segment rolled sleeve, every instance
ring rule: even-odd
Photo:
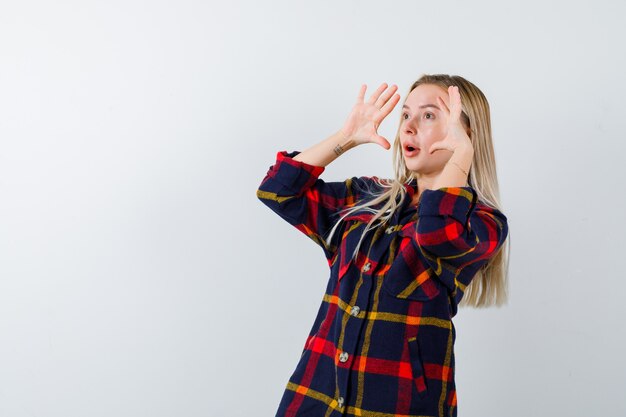
[[[284,150],[276,153],[276,162],[268,169],[268,175],[276,185],[281,185],[286,194],[293,195],[299,195],[305,190],[311,187],[325,169],[325,167],[312,165],[301,161],[292,159],[301,152],[297,151],[288,152]]]
[[[464,187],[445,187],[433,190],[424,190],[420,196],[415,233],[416,242],[427,261],[443,283],[453,291],[459,289],[464,290],[480,267],[495,255],[502,246],[508,234],[507,218],[501,211],[478,202],[476,190],[469,186]]]
[[[324,239],[339,217],[337,215],[342,209],[355,204],[362,194],[360,190],[367,188],[366,183],[371,181],[371,177],[352,177],[343,181],[327,182],[318,177],[326,168],[294,160],[299,151],[288,152],[281,151],[277,153],[275,163],[270,166],[256,193],[258,198],[273,211],[321,246],[329,263],[336,254],[340,236],[339,232],[334,234],[332,241],[328,242]]]

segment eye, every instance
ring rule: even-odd
[[[423,115],[425,116],[427,115],[434,116],[434,114],[430,112],[427,112]],[[403,112],[402,117],[405,121],[407,119],[403,116],[408,116],[408,114],[407,113],[404,113]],[[427,119],[431,119],[434,117],[430,117]]]

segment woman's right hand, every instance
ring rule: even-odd
[[[388,140],[376,132],[383,119],[393,110],[400,98],[399,94],[393,94],[398,89],[395,84],[388,88],[387,84],[383,83],[372,95],[368,102],[364,104],[364,97],[367,86],[362,84],[357,101],[352,110],[341,131],[346,137],[351,139],[358,145],[365,143],[376,143],[388,150],[391,146]]]

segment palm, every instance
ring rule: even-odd
[[[460,146],[471,145],[471,140],[460,120],[461,110],[461,97],[457,86],[451,86],[448,88],[448,92],[450,99],[450,107],[440,98],[437,98],[447,118],[447,134],[443,140],[433,143],[429,149],[429,153],[432,153],[437,150],[448,150],[453,151]]]
[[[346,136],[353,138],[358,144],[365,143],[377,143],[387,150],[391,147],[389,140],[378,134],[377,130],[383,120],[393,109],[399,100],[399,95],[393,95],[397,88],[394,84],[389,90],[384,82],[371,96],[368,102],[364,102],[364,97],[366,88],[366,84],[362,84],[357,100],[342,130]]]
[[[348,120],[347,128],[353,130],[354,132],[353,136],[360,139],[366,140],[378,135],[377,130],[383,118],[382,113],[376,106],[368,103],[356,104],[353,109],[352,115]]]

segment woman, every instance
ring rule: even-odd
[[[317,317],[280,402],[276,416],[457,416],[454,351],[455,329],[452,320],[459,304],[480,307],[506,302],[506,267],[508,257],[502,249],[508,234],[507,218],[500,210],[488,101],[479,89],[463,77],[440,74],[422,76],[412,85],[403,105],[401,118],[392,153],[395,178],[386,181],[375,176],[353,177],[341,182],[326,182],[319,178],[327,165],[356,145],[376,143],[389,150],[391,144],[376,132],[378,127],[399,101],[395,86],[383,85],[364,103],[366,85],[361,86],[358,100],[343,127],[330,137],[304,151],[280,152],[257,190],[258,199],[322,247],[330,268],[330,278]]]

